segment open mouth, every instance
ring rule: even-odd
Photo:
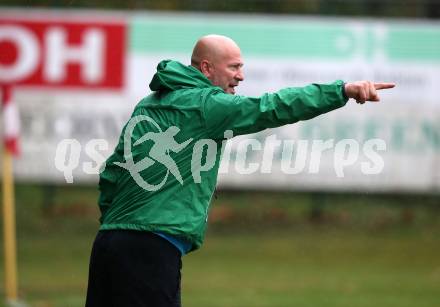
[[[235,87],[238,85],[229,85],[229,91],[231,94],[235,94]]]

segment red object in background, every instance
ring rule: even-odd
[[[5,150],[15,156],[19,156],[19,146],[20,124],[18,110],[12,98],[12,85],[4,85],[0,88],[1,92],[2,115],[3,129],[3,142]]]
[[[28,85],[61,88],[67,88],[112,89],[117,90],[122,89],[124,82],[126,42],[126,26],[125,22],[86,21],[75,19],[71,17],[58,20],[34,20],[21,17],[17,19],[0,17],[0,84]]]

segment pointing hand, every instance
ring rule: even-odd
[[[380,101],[380,99],[377,92],[378,90],[394,88],[396,84],[392,83],[376,83],[369,81],[358,81],[354,82],[345,84],[345,92],[348,97],[355,99],[358,103],[362,104],[368,101]]]

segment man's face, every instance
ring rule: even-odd
[[[235,87],[238,86],[239,82],[244,80],[243,67],[243,62],[241,58],[240,50],[238,48],[234,48],[225,55],[220,59],[212,63],[212,72],[210,78],[209,78],[213,84],[213,85],[221,87],[225,92],[231,94],[235,94]]]

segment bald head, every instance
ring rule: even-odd
[[[228,93],[234,94],[235,92],[234,88],[238,85],[238,82],[244,80],[242,69],[243,64],[241,56],[240,48],[231,38],[220,35],[211,34],[211,35],[204,36],[198,40],[193,50],[190,64],[199,70],[216,86],[223,88]]]
[[[203,60],[207,60],[215,63],[222,60],[226,56],[230,53],[236,51],[241,52],[238,46],[231,38],[220,35],[212,34],[204,36],[198,40],[193,50],[191,60],[191,64],[197,68]]]

